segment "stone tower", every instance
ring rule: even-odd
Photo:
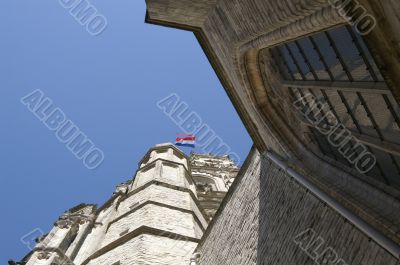
[[[204,210],[208,220],[211,220],[215,214],[233,181],[238,173],[239,169],[228,156],[217,156],[201,154],[191,154],[190,160],[192,176],[196,184],[197,193],[200,204]]]
[[[188,264],[193,253],[208,224],[237,173],[238,169],[227,156],[221,157],[192,154],[190,158],[172,144],[160,144],[150,149],[140,162],[134,178],[128,182],[118,185],[113,195],[104,205],[97,209],[95,205],[81,204],[69,210],[58,220],[50,233],[39,238],[36,248],[20,263],[10,262],[10,264],[45,265],[102,265],[147,264],[151,265]]]

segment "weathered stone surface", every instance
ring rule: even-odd
[[[129,241],[122,245],[91,261],[88,265],[111,265],[118,261],[122,264],[153,265],[171,265],[169,264],[185,265],[189,264],[190,256],[197,244],[197,243],[175,240],[167,237],[163,237],[144,234]]]
[[[149,150],[139,164],[139,168],[133,180],[118,185],[113,195],[101,208],[97,209],[92,205],[80,205],[73,208],[60,217],[52,231],[40,241],[33,253],[25,260],[30,265],[112,265],[116,264],[123,265],[133,264],[142,265],[187,265],[194,250],[208,225],[208,220],[213,214],[206,214],[199,199],[199,195],[208,196],[208,200],[213,202],[212,207],[215,211],[239,170],[228,157],[217,157],[209,155],[193,155],[190,159],[174,146],[170,144],[160,144]],[[209,189],[203,190],[205,184],[209,184]],[[192,164],[195,171],[188,171]],[[192,173],[197,177],[193,178]]]
[[[148,15],[158,20],[163,21],[166,19],[170,20],[170,23],[176,25],[186,25],[186,27],[199,27],[201,26],[210,10],[215,6],[217,0],[201,0],[197,1],[185,0],[175,1],[167,0],[161,1],[147,0],[146,2],[148,6],[153,7],[147,11],[150,13]]]
[[[302,173],[316,185],[392,240],[400,244],[399,224],[400,212],[400,193],[398,187],[380,183],[371,177],[361,174],[325,157],[318,149],[310,147],[308,142],[302,140],[307,138],[297,134],[301,131],[298,118],[288,106],[291,104],[289,95],[284,95],[285,102],[274,102],[273,92],[284,90],[276,72],[265,60],[265,55],[274,46],[347,24],[346,18],[338,13],[338,9],[330,5],[328,0],[289,0],[285,1],[259,0],[244,1],[236,0],[220,0],[205,14],[196,12],[192,4],[182,0],[168,1],[150,0],[148,6],[147,22],[188,29],[194,32],[251,136],[258,150],[262,151],[271,150],[283,157],[295,170]],[[399,104],[400,75],[395,73],[400,66],[398,43],[399,5],[396,1],[383,1],[361,0],[362,5],[366,8],[368,13],[377,18],[377,27],[365,39],[366,44],[394,97]],[[371,107],[372,115],[364,114],[362,120],[372,117],[379,117],[385,107],[376,97],[371,100],[367,97],[367,105],[374,106],[380,104],[384,107]],[[179,16],[184,8],[187,17],[203,15],[202,24],[187,23]],[[389,165],[397,172],[394,165],[396,161],[387,156]],[[356,110],[362,106],[352,99],[352,109]],[[363,133],[375,126],[364,123]],[[334,107],[341,108],[341,100],[336,99]],[[399,138],[397,130],[390,139]],[[154,2],[166,9],[154,8]],[[168,6],[176,8],[177,12],[171,12]],[[384,122],[377,122],[380,126],[385,127]],[[346,116],[347,110],[341,113]],[[380,128],[384,133],[386,128]]]
[[[264,264],[285,265],[289,264],[304,265],[316,264],[312,258],[295,243],[295,237],[309,228],[316,232],[314,239],[320,236],[324,242],[320,248],[315,250],[318,255],[330,246],[346,264],[359,265],[396,265],[398,260],[348,222],[340,215],[317,198],[294,180],[268,159],[261,158],[257,151],[252,157],[247,169],[243,176],[239,176],[238,181],[227,196],[222,207],[197,248],[201,252],[200,265],[247,264]]]
[[[133,194],[122,200],[118,208],[116,218],[117,218],[123,215],[147,201],[156,202],[183,209],[193,212],[201,222],[203,227],[205,228],[207,224],[199,208],[195,202],[189,192],[173,189],[166,187],[154,184],[138,192]]]
[[[235,0],[147,0],[147,21],[194,31],[255,143],[259,151],[271,150],[280,155],[293,168],[354,213],[395,242],[400,243],[399,223],[400,213],[400,191],[383,183],[377,183],[366,176],[352,172],[334,161],[322,157],[318,148],[307,140],[305,127],[291,110],[290,95],[282,93],[283,85],[270,57],[270,47],[338,26],[344,26],[347,20],[326,0],[251,0],[247,1]],[[192,162],[178,149],[168,144],[162,144],[150,149],[141,162],[135,180],[119,185],[113,197],[96,213],[89,212],[93,220],[88,226],[66,219],[60,219],[54,231],[47,236],[52,246],[57,246],[62,250],[36,249],[28,264],[58,264],[65,250],[76,264],[97,264],[188,264],[190,255],[207,225],[205,219],[211,219],[232,182],[235,173],[232,167],[224,168],[224,159],[199,156]],[[242,175],[224,200],[223,207],[214,219],[198,249],[201,253],[201,265],[235,264],[284,264],[295,265],[322,264],[317,258],[323,252],[328,260],[335,254],[340,261],[325,262],[324,265],[365,264],[399,265],[400,262],[300,185],[270,161],[255,153],[247,163]],[[394,96],[392,101],[400,102],[399,47],[399,4],[394,0],[381,1],[359,0],[377,20],[377,28],[364,39]],[[386,117],[396,117],[392,110],[374,96],[366,97],[366,105],[373,105],[372,114],[359,112],[355,115],[367,133],[373,132],[371,116],[378,117],[377,126],[385,128],[395,124]],[[295,241],[296,236],[306,231],[312,235],[309,242],[314,249],[303,250]],[[342,117],[349,113],[341,98],[328,92],[328,96]],[[398,126],[393,125],[389,139],[398,142]],[[357,112],[358,98],[346,95],[347,99]],[[283,95],[283,100],[276,99],[276,95]],[[324,243],[316,248],[318,240]],[[191,162],[192,172],[188,172]]]
[[[174,231],[174,232],[185,236],[199,238],[202,236],[202,231],[197,223],[191,213],[185,212],[175,209],[171,209],[161,206],[150,204],[148,204],[143,207],[120,219],[109,226],[105,239],[103,241],[102,246],[105,246],[119,238],[123,232],[131,231],[143,225],[160,229],[167,231]]]

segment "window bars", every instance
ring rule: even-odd
[[[373,169],[367,174],[387,184],[400,187],[400,109],[387,86],[362,37],[349,26],[342,26],[273,47],[270,51],[282,78],[282,83],[297,100],[309,93],[325,103],[338,121],[346,127],[376,158],[377,162]],[[351,166],[345,158],[336,150],[329,145],[325,136],[314,128],[310,128],[311,135],[323,156],[327,156],[347,166]],[[306,101],[306,105],[314,104]],[[353,141],[349,145],[356,145]]]

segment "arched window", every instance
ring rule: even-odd
[[[342,168],[353,168],[389,185],[400,187],[400,157],[399,152],[400,136],[400,118],[399,107],[387,86],[379,70],[362,37],[349,26],[342,26],[275,46],[269,50],[282,80],[282,85],[292,97],[292,105],[298,109],[300,116],[305,118],[301,122],[310,128],[300,134],[299,126],[294,124],[292,130],[310,146],[315,146],[317,155],[328,158]],[[320,127],[330,128],[331,124],[340,124],[342,129],[335,129],[327,136]],[[314,124],[310,121],[309,116],[313,120],[321,119]]]

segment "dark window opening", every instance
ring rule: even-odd
[[[365,174],[387,184],[400,187],[400,108],[386,84],[362,37],[351,26],[342,26],[270,48],[271,55],[277,66],[282,79],[282,84],[294,98],[298,99],[310,94],[319,102],[323,102],[339,123],[344,125],[358,141],[365,145],[367,151],[372,153],[376,159],[376,164],[370,171]],[[308,133],[309,137],[323,157],[328,157],[346,166],[354,169],[354,164],[350,163],[338,150],[327,141],[327,137],[311,126]],[[350,148],[358,144],[351,140],[346,148]],[[314,103],[305,101],[304,107],[311,107]],[[325,119],[322,123],[329,123]]]

